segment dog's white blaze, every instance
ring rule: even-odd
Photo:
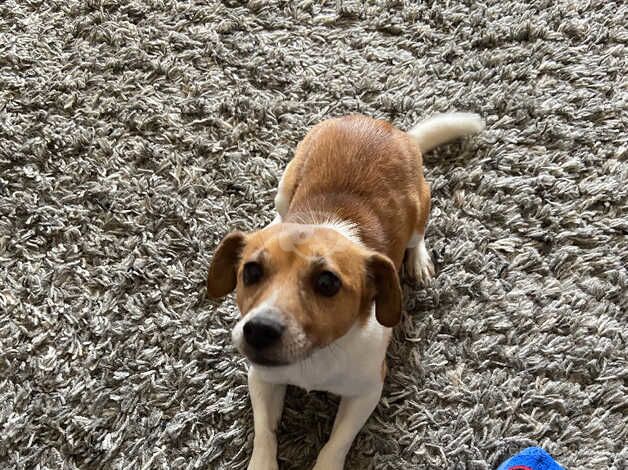
[[[332,217],[326,220],[314,225],[316,226],[328,228],[334,230],[340,234],[354,243],[363,246],[362,240],[360,236],[359,229],[358,225],[353,222]]]

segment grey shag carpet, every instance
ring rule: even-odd
[[[453,110],[477,111],[488,121],[485,134],[434,151],[425,159],[435,205],[427,239],[439,272],[429,289],[406,285],[406,315],[389,353],[390,374],[381,403],[356,441],[348,460],[348,469],[491,469],[512,453],[528,445],[541,444],[567,469],[623,469],[628,467],[628,293],[627,7],[625,1],[438,1],[414,4],[397,1],[358,3],[335,1],[264,2],[8,0],[0,3],[0,468],[244,469],[252,445],[252,417],[247,393],[245,363],[230,344],[230,329],[238,316],[231,298],[219,305],[205,300],[205,272],[216,244],[229,229],[255,229],[272,220],[272,198],[280,173],[307,129],[326,117],[358,112],[385,118],[406,129],[431,113]],[[308,469],[329,433],[337,399],[291,388],[279,434],[282,469]]]

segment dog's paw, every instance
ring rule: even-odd
[[[424,241],[422,239],[418,245],[407,249],[406,257],[404,261],[404,271],[406,276],[411,280],[425,285],[429,284],[435,273],[434,266],[430,256],[426,249]]]
[[[276,459],[269,459],[265,457],[259,457],[254,453],[248,465],[247,470],[279,470],[278,464]]]
[[[254,445],[253,452],[247,468],[247,470],[278,470],[278,464],[276,456],[276,447],[269,443],[268,445]]]
[[[323,447],[320,452],[313,470],[343,470],[344,466],[345,459],[345,455],[341,453],[335,451],[329,447]]]

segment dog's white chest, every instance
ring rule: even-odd
[[[378,381],[382,381],[382,365],[391,333],[391,329],[379,325],[373,312],[367,323],[361,326],[355,326],[343,337],[326,347],[316,352],[306,359],[297,363],[286,366],[272,367],[251,366],[257,370],[261,378],[270,383],[295,385],[310,391],[314,390],[325,391],[343,396],[353,396],[358,395]]]

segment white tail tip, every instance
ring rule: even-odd
[[[414,138],[422,152],[426,152],[438,146],[458,138],[479,133],[485,128],[485,124],[483,120],[479,115],[472,113],[445,113],[433,116],[421,122],[408,131],[408,134]]]

